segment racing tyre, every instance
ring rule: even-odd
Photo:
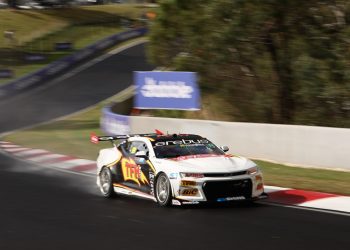
[[[169,180],[166,175],[167,174],[161,173],[158,177],[156,181],[155,188],[155,193],[156,199],[159,205],[165,207],[165,206],[169,206],[171,203],[172,198],[171,185]]]
[[[114,189],[113,189],[112,174],[109,168],[105,167],[103,167],[99,174],[99,184],[101,193],[104,197],[109,198],[114,197],[115,195]]]

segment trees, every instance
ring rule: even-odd
[[[232,110],[232,120],[262,122],[350,127],[350,25],[350,4],[346,1],[326,1],[264,0],[218,0],[214,1],[192,0],[166,0],[161,2],[158,18],[152,26],[150,48],[149,52],[151,60],[156,64],[181,70],[190,70],[199,72],[201,88],[205,92],[214,92],[219,96],[227,100]]]

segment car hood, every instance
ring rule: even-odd
[[[187,172],[210,173],[218,173],[233,172],[245,170],[256,165],[254,163],[246,158],[242,157],[222,155],[223,156],[215,155],[196,155],[192,156],[181,157],[170,159],[158,159],[158,163],[161,165],[171,167],[181,172]]]

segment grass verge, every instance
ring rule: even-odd
[[[21,131],[5,136],[3,140],[11,142],[28,147],[48,149],[53,152],[70,155],[92,160],[96,159],[99,149],[110,146],[104,143],[97,145],[89,143],[90,132],[102,133],[99,128],[100,111],[109,101],[122,101],[129,97],[130,93],[121,93],[85,111],[75,115],[43,125],[38,126],[34,128]],[[257,160],[256,162],[263,170],[265,180],[265,184],[286,187],[332,193],[350,195],[350,172],[345,172],[317,169],[313,169],[294,167]]]

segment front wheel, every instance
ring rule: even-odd
[[[105,167],[103,167],[99,174],[99,184],[101,193],[104,197],[109,198],[115,196],[115,191],[114,193],[112,178],[112,174],[109,168]]]
[[[161,173],[158,177],[156,182],[155,189],[155,193],[157,201],[160,206],[169,206],[171,202],[172,197],[171,186],[170,182],[166,175],[167,174]]]

